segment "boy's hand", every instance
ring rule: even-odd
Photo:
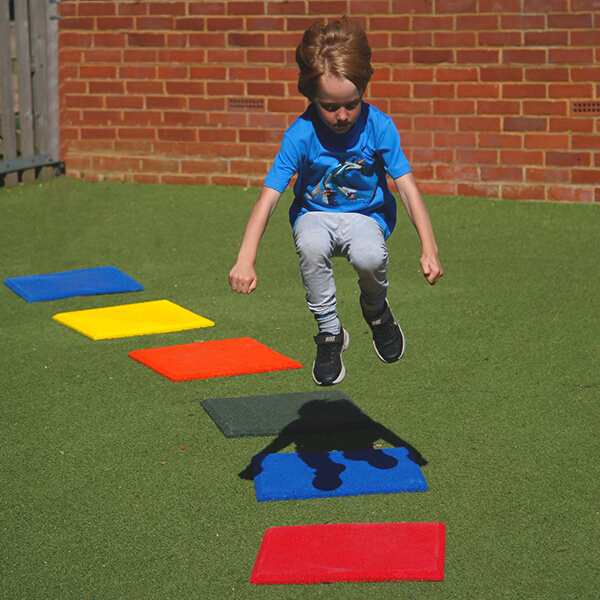
[[[235,264],[229,274],[229,282],[232,290],[241,293],[251,293],[256,288],[257,282],[257,275],[255,269],[251,266],[243,266],[238,263]]]
[[[443,270],[438,258],[436,257],[427,257],[423,256],[420,260],[424,275],[428,282],[433,285],[437,282],[439,278],[443,276]]]

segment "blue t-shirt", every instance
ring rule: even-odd
[[[300,216],[309,211],[356,212],[373,217],[382,226],[386,240],[396,224],[396,201],[387,184],[386,172],[393,180],[410,172],[410,165],[403,153],[398,132],[391,118],[363,101],[359,118],[350,131],[340,134],[333,132],[321,119],[313,104],[291,125],[284,135],[280,150],[263,184],[280,192],[286,189],[294,175],[298,174],[294,189],[295,198],[290,208],[290,222],[293,227]]]

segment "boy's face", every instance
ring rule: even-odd
[[[339,134],[348,132],[352,127],[360,115],[362,94],[351,81],[328,76],[323,76],[320,81],[318,92],[312,100],[322,121],[333,131]]]

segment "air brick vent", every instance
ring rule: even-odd
[[[264,99],[252,98],[228,98],[227,107],[229,111],[264,111]]]
[[[584,102],[572,102],[572,115],[600,115],[600,101],[588,101]]]

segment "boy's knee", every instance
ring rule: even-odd
[[[388,262],[388,253],[386,245],[374,244],[362,244],[358,247],[353,247],[349,255],[349,261],[354,268],[358,271],[369,272],[379,272],[387,270]]]

